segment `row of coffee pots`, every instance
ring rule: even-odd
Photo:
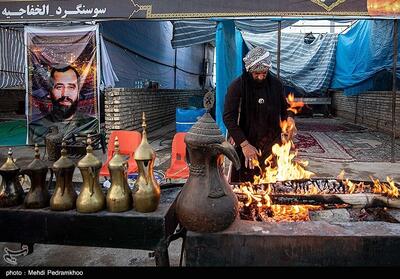
[[[134,158],[138,165],[139,173],[132,192],[128,184],[128,162],[119,152],[119,140],[115,137],[115,153],[108,165],[111,178],[111,186],[106,195],[102,191],[99,182],[99,173],[102,163],[93,153],[90,139],[87,140],[87,154],[78,162],[77,166],[80,170],[83,180],[78,196],[75,190],[72,181],[75,165],[73,161],[68,158],[65,141],[62,145],[61,157],[55,162],[50,170],[55,173],[56,181],[55,189],[50,198],[46,179],[48,169],[47,165],[40,159],[39,148],[35,145],[35,158],[25,170],[21,171],[12,158],[12,152],[10,147],[6,161],[0,168],[0,173],[2,180],[0,187],[0,207],[9,207],[19,205],[23,203],[25,208],[42,208],[50,206],[50,210],[65,211],[76,208],[77,212],[88,213],[94,213],[106,208],[111,212],[123,212],[132,208],[140,212],[151,212],[157,209],[160,198],[160,187],[153,174],[153,170],[155,158],[155,152],[147,141],[145,116],[143,112],[143,130],[141,143],[135,152]],[[21,185],[19,177],[26,174],[30,177],[31,185],[29,192],[25,195]]]

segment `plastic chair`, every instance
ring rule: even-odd
[[[129,166],[128,169],[128,173],[132,173],[137,172],[138,168],[135,160],[134,159],[134,153],[137,148],[141,142],[141,133],[134,131],[116,130],[111,133],[108,144],[107,149],[107,160],[103,165],[100,171],[100,176],[111,177],[108,169],[108,165],[114,154],[114,145],[115,137],[118,136],[120,154],[129,156],[128,162]]]
[[[184,141],[185,135],[186,137],[186,132],[179,132],[175,134],[172,143],[172,147],[171,162],[170,166],[167,170],[165,176],[166,179],[187,179],[189,176],[189,169],[188,165],[186,161],[186,145]]]

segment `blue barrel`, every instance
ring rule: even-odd
[[[176,108],[176,132],[186,132],[196,123],[198,119],[206,113],[206,109],[202,108]]]

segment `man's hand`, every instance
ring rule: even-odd
[[[239,145],[242,147],[242,151],[245,157],[245,167],[247,168],[254,169],[255,164],[254,166],[253,160],[258,160],[258,156],[261,156],[260,152],[246,140]]]

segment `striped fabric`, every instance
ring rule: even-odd
[[[173,38],[171,42],[173,48],[179,48],[191,46],[193,45],[206,43],[215,41],[217,22],[212,20],[194,20],[192,21],[174,21],[173,24],[174,28],[173,33]],[[272,20],[235,20],[235,25],[239,30],[248,32],[259,33],[266,33],[278,30],[278,21]],[[297,22],[297,20],[282,20],[282,28],[285,28]]]
[[[281,46],[281,53],[280,76],[288,84],[302,89],[309,94],[313,93],[319,95],[326,93],[331,81],[335,64],[335,55],[337,43],[337,34],[330,33],[317,35],[314,41],[310,44],[304,43],[304,34],[282,33]],[[272,66],[271,71],[276,74],[277,56],[277,32],[262,34],[258,34],[242,32],[243,38],[249,47],[258,46],[262,46],[272,53]]]
[[[173,48],[179,48],[191,46],[193,45],[206,43],[210,42],[215,41],[216,27],[216,22],[208,20],[197,20],[193,21],[173,21],[173,38],[171,42]]]
[[[24,53],[24,44],[23,33],[22,31],[0,28],[0,88],[15,87],[15,86],[24,85],[24,66],[25,62]]]
[[[241,31],[246,32],[257,33],[255,34],[272,32],[278,30],[278,21],[274,20],[235,20],[235,26]],[[294,24],[298,21],[296,20],[282,20],[281,23],[281,28],[283,29],[292,25],[293,24]]]

